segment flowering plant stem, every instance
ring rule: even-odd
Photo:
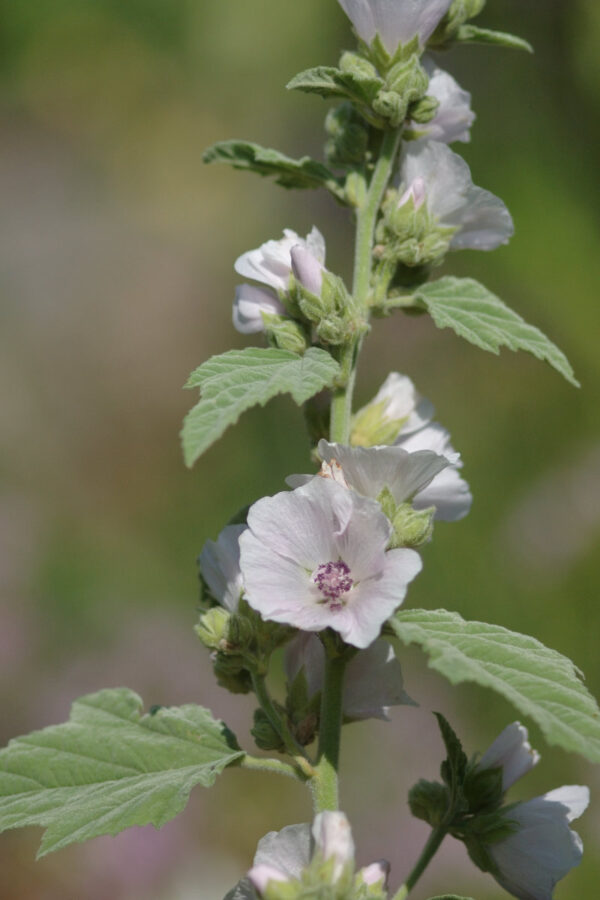
[[[326,660],[321,710],[321,727],[319,740],[318,759],[315,776],[312,784],[315,809],[317,813],[329,810],[336,811],[339,807],[339,791],[338,778],[339,756],[342,720],[342,709],[344,678],[347,661],[344,657],[331,655]]]
[[[367,190],[364,175],[357,189],[358,198],[353,285],[353,299],[357,317],[363,317],[368,322],[368,299],[371,277],[374,234],[378,213],[396,161],[402,137],[402,129],[384,131],[380,155]],[[330,436],[331,441],[345,444],[349,443],[352,404],[358,358],[363,336],[359,334],[341,353],[342,383],[332,396]]]
[[[442,824],[432,830],[418,861],[407,879],[394,896],[392,900],[405,900],[424,872],[436,853],[447,834],[448,829],[446,825]]]

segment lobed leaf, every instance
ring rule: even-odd
[[[207,448],[219,438],[229,426],[235,423],[243,412],[255,405],[264,405],[279,393],[290,393],[297,404],[301,405],[321,390],[331,385],[339,373],[339,365],[325,350],[311,347],[303,357],[291,352],[272,348],[247,348],[243,350],[233,350],[211,358],[197,369],[189,378],[186,387],[201,389],[201,399],[186,417],[181,435],[186,465],[191,466]]]
[[[405,644],[418,644],[429,657],[429,666],[443,675],[453,684],[472,682],[492,689],[514,704],[516,708],[536,722],[549,743],[579,753],[594,762],[600,762],[600,712],[595,700],[582,683],[581,674],[570,660],[531,637],[516,633],[499,626],[466,621],[456,613],[440,610],[401,610],[389,621],[396,637]]]
[[[12,740],[0,753],[0,831],[32,825],[46,828],[39,852],[40,857],[70,844],[106,834],[114,835],[131,826],[151,824],[159,828],[184,809],[191,789],[196,785],[211,786],[220,772],[243,755],[231,733],[204,708],[192,705],[175,708],[161,708],[153,714],[141,715],[142,702],[138,695],[126,689],[115,689],[84,696],[73,704],[69,722]]]
[[[295,76],[287,85],[287,89],[302,91],[306,93],[317,94],[325,98],[337,98],[344,97],[354,102],[370,106],[379,92],[384,86],[384,81],[377,76],[354,71],[346,71],[333,67],[319,66],[302,72]]]
[[[579,386],[570,363],[560,349],[537,328],[527,323],[485,287],[473,279],[448,276],[421,286],[415,292],[415,297],[428,311],[439,328],[450,327],[460,336],[482,349],[498,354],[501,347],[505,346],[514,351],[523,350],[548,363],[572,384]]]
[[[255,143],[239,140],[230,140],[217,143],[205,150],[202,158],[205,163],[227,163],[238,169],[251,171],[263,176],[273,176],[278,184],[286,188],[313,189],[324,187],[336,196],[338,200],[344,201],[343,188],[333,173],[323,164],[307,156],[297,159],[291,158],[273,149],[265,148]]]

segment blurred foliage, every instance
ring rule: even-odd
[[[303,67],[337,61],[339,48],[352,44],[347,24],[334,0],[290,3],[202,0],[1,0],[0,13],[0,182],[4,195],[0,247],[1,290],[0,373],[6,388],[1,416],[0,687],[2,738],[63,719],[76,695],[122,682],[160,703],[202,701],[244,734],[253,710],[213,686],[209,667],[192,632],[197,595],[194,558],[238,507],[282,488],[285,475],[307,469],[308,449],[300,413],[282,400],[252,412],[189,472],[183,468],[176,436],[190,397],[179,390],[189,371],[209,355],[243,343],[229,326],[236,256],[290,226],[304,234],[315,221],[328,239],[329,266],[348,276],[350,225],[327,196],[286,193],[250,175],[201,167],[201,151],[216,140],[241,136],[295,155],[320,152],[325,103],[283,91],[285,82]],[[523,35],[536,46],[536,57],[475,46],[454,51],[442,61],[471,92],[478,117],[466,155],[477,182],[504,197],[518,229],[511,246],[491,255],[469,253],[454,257],[447,271],[474,276],[551,336],[568,354],[584,387],[576,392],[549,369],[523,356],[489,357],[420,319],[396,318],[375,328],[362,365],[358,401],[367,400],[391,368],[406,372],[435,404],[463,457],[476,502],[468,519],[456,526],[440,525],[410,599],[411,605],[443,606],[535,635],[581,664],[593,692],[600,694],[599,626],[600,442],[598,327],[598,120],[600,14],[596,0],[536,3],[488,0],[484,24]],[[262,778],[235,772],[210,794],[194,798],[184,817],[163,831],[104,839],[34,865],[35,834],[4,835],[7,860],[0,875],[2,898],[214,899],[243,870],[263,832],[310,816],[306,798],[290,784],[270,793]],[[405,665],[406,688],[423,708],[396,713],[394,725],[351,726],[344,758],[346,802],[363,859],[390,856],[398,880],[416,855],[423,832],[407,824],[404,788],[386,775],[386,761],[396,758],[408,781],[433,775],[442,753],[427,709],[453,707],[469,751],[485,747],[513,715],[509,707],[467,687],[452,694],[410,652]],[[448,847],[423,884],[423,897],[449,886],[486,900],[503,896],[491,880],[473,873],[460,849]],[[597,802],[580,824],[589,849],[583,866],[557,891],[558,900],[592,896],[600,874]],[[571,781],[600,784],[597,773],[564,754],[549,751],[525,787],[525,797]],[[376,783],[352,778],[367,763]]]

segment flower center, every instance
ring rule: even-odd
[[[341,609],[344,605],[344,595],[351,590],[354,584],[349,566],[341,559],[336,562],[328,562],[319,566],[313,576],[313,580],[331,609]]]

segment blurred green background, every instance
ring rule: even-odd
[[[344,212],[316,193],[287,193],[253,176],[201,165],[201,149],[218,139],[245,137],[296,155],[320,153],[325,103],[282,90],[287,80],[303,67],[337,62],[339,47],[352,45],[347,22],[335,1],[159,0],[1,0],[0,31],[0,285],[1,289],[0,374],[4,383],[0,443],[0,739],[63,720],[73,699],[86,692],[125,683],[151,703],[202,702],[224,717],[244,739],[253,709],[249,698],[231,697],[213,684],[209,662],[193,634],[197,596],[195,556],[238,507],[282,488],[285,474],[306,470],[308,449],[299,412],[283,399],[249,414],[189,472],[182,464],[176,433],[193,397],[180,389],[190,370],[210,355],[244,343],[229,326],[236,256],[291,227],[304,235],[315,222],[327,237],[329,268],[349,275],[351,229]],[[493,254],[455,254],[449,271],[475,275],[559,343],[573,362],[584,389],[576,392],[547,367],[523,355],[487,356],[422,319],[396,318],[374,329],[362,366],[358,400],[366,402],[391,368],[408,373],[431,400],[462,454],[475,500],[470,518],[455,526],[440,525],[408,602],[413,606],[444,607],[528,632],[578,661],[595,693],[600,693],[598,558],[600,527],[600,442],[598,328],[598,102],[600,98],[600,8],[595,0],[490,0],[480,23],[522,34],[536,46],[536,57],[476,46],[455,50],[442,61],[472,93],[478,115],[471,146],[461,147],[479,184],[503,196],[518,227],[512,245]],[[144,828],[78,846],[35,864],[35,830],[5,834],[0,840],[0,896],[9,900],[218,900],[249,864],[257,841],[267,830],[311,817],[302,789],[238,771],[227,773],[210,793],[197,788],[184,815],[159,832]],[[415,859],[427,830],[406,817],[406,790],[418,777],[434,777],[442,752],[429,710],[441,708],[462,732],[469,752],[484,748],[514,715],[509,706],[476,688],[452,691],[426,668],[418,653],[406,653],[405,687],[422,707],[393,713],[393,723],[349,727],[343,762],[343,803],[354,824],[360,862],[388,856],[397,884]],[[545,759],[514,794],[526,798],[565,783],[589,783],[598,796],[578,828],[588,845],[584,864],[556,892],[558,900],[596,896],[599,879],[600,777],[579,759],[548,748],[531,729]],[[450,889],[485,900],[505,896],[490,878],[473,870],[461,846],[448,840],[414,900]]]

